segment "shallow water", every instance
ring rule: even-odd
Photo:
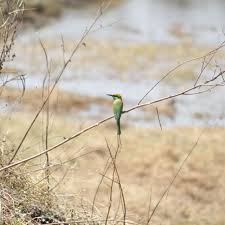
[[[174,42],[178,41],[182,35],[190,36],[193,42],[202,42],[214,44],[219,42],[224,39],[225,19],[224,8],[225,10],[225,2],[221,0],[206,0],[203,4],[202,0],[175,0],[171,1],[163,0],[154,1],[148,0],[124,0],[121,4],[108,10],[102,17],[94,28],[92,35],[101,38],[117,39],[123,41],[141,41]],[[47,36],[57,35],[55,34],[73,37],[80,37],[86,28],[93,20],[96,14],[96,9],[83,9],[85,10],[66,11],[62,19],[55,23],[41,30],[41,35]],[[179,31],[180,35],[175,34],[170,31],[177,27]]]
[[[103,16],[94,28],[94,32],[89,35],[100,40],[105,40],[136,43],[150,42],[161,43],[174,43],[187,39],[194,44],[198,43],[210,45],[214,46],[224,38],[222,31],[225,25],[225,16],[224,11],[225,5],[225,1],[206,1],[196,0],[169,1],[163,0],[156,1],[140,0],[123,1],[119,5],[108,10]],[[27,49],[18,48],[17,57],[15,63],[16,67],[21,70],[27,72],[27,77],[26,82],[27,88],[41,87],[43,76],[46,67],[43,58],[43,53],[38,42],[38,38],[41,38],[44,44],[46,40],[54,46],[60,46],[61,35],[67,40],[76,40],[81,37],[87,26],[91,24],[96,13],[96,9],[78,9],[80,10],[66,11],[60,19],[35,32],[29,31],[19,36],[17,40],[17,46],[26,46]],[[147,71],[135,71],[141,78],[132,79],[132,71],[128,71],[130,79],[126,80],[121,79],[120,74],[113,76],[116,72],[111,67],[104,64],[103,62],[102,66],[98,64],[93,69],[93,65],[89,68],[88,66],[80,67],[76,70],[72,67],[68,67],[59,84],[59,88],[65,90],[89,96],[105,96],[106,93],[119,92],[124,96],[125,106],[127,108],[136,104],[141,97],[156,83],[155,79],[147,79],[141,75]],[[224,115],[224,111],[225,93],[224,88],[219,88],[219,90],[205,94],[180,97],[175,102],[174,118],[162,115],[161,119],[164,125],[190,125],[225,124],[223,119]],[[184,84],[163,83],[153,91],[146,100],[153,100],[173,94],[193,84],[192,82],[184,81]],[[153,124],[157,125],[157,119],[149,119],[143,118],[145,112],[138,110],[125,117],[128,122],[135,123],[142,126],[149,126]],[[103,110],[109,116],[112,109],[101,109],[100,106],[93,104],[87,110],[80,113],[81,116],[90,116],[96,120],[99,111]],[[48,50],[49,55],[56,61],[54,67],[56,74],[60,67],[57,63],[58,58],[63,56],[58,54],[62,51],[53,47]],[[15,83],[13,85],[19,85]]]

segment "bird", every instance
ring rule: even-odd
[[[122,96],[119,94],[107,94],[107,95],[112,97],[113,99],[113,108],[114,116],[116,121],[117,127],[117,135],[121,135],[120,119],[122,114],[123,108],[123,103]]]

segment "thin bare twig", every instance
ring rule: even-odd
[[[48,101],[54,90],[61,78],[64,72],[68,65],[71,61],[74,55],[82,44],[85,39],[94,26],[102,15],[102,10],[99,9],[98,13],[96,17],[89,27],[85,30],[81,38],[78,43],[73,50],[69,58],[63,66],[49,93],[49,94],[43,102],[33,119],[25,133],[19,144],[10,160],[9,159],[8,165],[10,165],[13,161],[18,153],[21,147],[30,131],[40,114]],[[103,9],[105,10],[107,9],[109,5],[108,5]]]
[[[50,86],[50,79],[51,73],[47,51],[41,39],[39,39],[39,41],[45,56],[46,68],[47,72],[45,78],[44,76],[42,91],[42,99],[43,99],[45,95],[45,90],[46,89],[45,84],[47,79],[47,96],[49,96]],[[44,139],[43,141],[45,144],[45,149],[49,148],[48,147],[49,128],[49,122],[50,104],[50,96],[46,104],[46,108],[45,113],[46,111],[45,131],[45,137],[42,138]],[[46,168],[45,172],[48,188],[49,191],[50,189],[50,171],[47,169]],[[46,153],[46,160],[45,167],[48,168],[50,165],[50,160],[49,155],[50,154]]]
[[[151,186],[150,191],[149,202],[147,216],[147,221],[146,225],[148,225],[149,222],[148,222],[150,215],[151,210],[152,198],[152,188]]]
[[[107,225],[109,217],[112,204],[113,198],[113,190],[114,186],[115,172],[115,166],[113,166],[113,171],[112,176],[110,189],[109,200],[109,204],[106,216],[105,225]]]
[[[120,143],[118,140],[117,147],[114,157],[113,155],[110,148],[108,143],[106,139],[107,148],[108,150],[113,163],[113,168],[115,169],[116,177],[117,175],[118,185],[120,190],[122,202],[123,210],[123,224],[125,225],[126,221],[126,213],[127,209],[126,208],[126,204],[125,197],[123,189],[121,182],[120,177],[116,163],[117,156],[121,147]]]
[[[161,131],[162,130],[162,126],[159,114],[158,107],[156,107],[156,111],[159,124],[160,126]]]
[[[156,212],[156,211],[160,205],[163,199],[166,195],[167,194],[168,194],[170,189],[174,183],[177,177],[182,169],[184,165],[191,155],[197,146],[202,135],[203,135],[204,131],[204,129],[199,136],[189,152],[188,153],[184,160],[182,162],[178,170],[177,171],[169,184],[163,192],[163,193],[160,198],[149,217],[147,223],[147,225],[150,224],[152,218]]]
[[[146,93],[140,100],[138,103],[139,106],[141,103],[149,94],[151,92],[164,80],[169,76],[176,70],[184,65],[189,63],[195,61],[206,58],[207,56],[211,55],[215,55],[216,51],[217,52],[225,46],[225,42],[222,42],[219,46],[206,54],[202,56],[191,59],[183,62],[179,64],[173,68],[168,72],[158,81],[153,85],[151,89],[149,89]],[[197,81],[196,84],[194,86],[198,85],[197,84]]]
[[[106,176],[106,174],[110,167],[111,163],[110,159],[112,158],[109,157],[106,162],[106,164],[103,171],[105,171],[101,174],[101,178],[96,189],[93,200],[92,205],[91,213],[91,217],[92,217],[94,212],[95,204],[99,190],[101,185],[103,181],[105,176]]]

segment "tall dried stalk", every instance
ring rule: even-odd
[[[46,95],[49,96],[50,90],[50,83],[51,71],[50,67],[49,62],[47,51],[44,45],[40,39],[40,43],[45,56],[46,65],[46,69],[47,71],[43,81],[42,94],[42,98],[43,100],[45,96],[45,92],[47,92]],[[47,102],[44,113],[45,113],[45,122],[44,120],[45,126],[44,135],[43,140],[44,146],[47,150],[48,146],[49,132],[49,124],[50,106],[50,96]],[[49,155],[47,152],[45,155],[46,157],[45,168],[45,175],[47,182],[47,186],[49,192],[50,189],[50,173],[49,169],[48,169],[50,165],[50,160]]]
[[[1,42],[0,43],[0,71],[1,71],[3,67],[5,62],[11,61],[13,60],[15,56],[16,55],[12,53],[12,48],[14,44],[15,39],[19,24],[21,22],[23,14],[24,8],[24,4],[23,0],[5,0],[0,1],[0,38]]]

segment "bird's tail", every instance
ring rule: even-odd
[[[117,135],[121,135],[120,121],[121,120],[117,120]]]

